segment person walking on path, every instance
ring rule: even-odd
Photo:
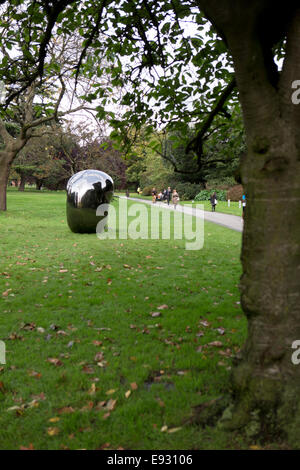
[[[215,207],[217,203],[216,193],[214,192],[210,197],[211,207],[212,205],[212,209],[213,213],[215,211]]]
[[[157,192],[155,188],[155,186],[152,190],[152,200],[153,204],[157,202],[156,201]]]
[[[168,187],[166,194],[167,203],[169,206],[170,201],[172,197],[172,191],[170,187]]]
[[[244,218],[246,203],[246,198],[245,194],[243,194],[242,199],[242,217]]]
[[[177,205],[179,200],[179,196],[175,188],[173,191],[172,198],[172,203],[174,204],[174,208],[176,211],[176,207]]]

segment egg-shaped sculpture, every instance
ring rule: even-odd
[[[73,175],[69,180],[67,184],[67,221],[71,230],[76,233],[96,233],[96,228],[99,221],[103,219],[106,215],[100,216],[96,216],[97,207],[102,204],[109,204],[113,196],[114,184],[112,178],[104,172],[96,170],[88,169],[79,172]]]

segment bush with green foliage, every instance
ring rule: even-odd
[[[222,201],[226,201],[226,191],[224,190],[210,189],[212,190],[203,190],[198,193],[195,198],[195,201],[201,201],[210,200],[210,197],[215,191],[217,200]]]
[[[143,188],[142,193],[143,196],[150,196],[152,192],[153,186],[145,186],[147,187]]]
[[[202,188],[203,187],[201,184],[185,182],[178,182],[172,185],[172,189],[176,189],[181,199],[186,200],[193,200]]]
[[[234,177],[235,176],[220,176],[217,178],[211,178],[207,179],[206,187],[209,189],[210,188],[217,187],[220,189],[228,189],[236,185],[237,183]]]

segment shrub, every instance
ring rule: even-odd
[[[203,190],[198,193],[195,198],[196,201],[203,201],[210,200],[210,197],[215,191],[217,200],[222,201],[226,201],[226,191],[224,190],[220,190],[213,189],[209,190]]]
[[[196,195],[198,194],[202,187],[201,184],[185,182],[177,182],[179,183],[175,183],[172,187],[172,189],[176,189],[179,195],[182,200],[190,200],[195,199]]]
[[[244,193],[243,186],[241,185],[235,185],[234,187],[230,188],[227,192],[227,199],[229,199],[232,201],[237,201],[242,200],[242,196]]]
[[[209,190],[211,188],[218,187],[219,189],[223,189],[227,190],[236,185],[236,181],[234,177],[232,176],[223,176],[225,177],[221,177],[212,179],[208,179],[207,182],[206,186]]]
[[[152,192],[153,186],[145,186],[147,187],[143,188],[142,193],[143,196],[150,196]]]

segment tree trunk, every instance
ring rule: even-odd
[[[247,142],[247,153],[241,163],[241,177],[247,200],[245,212],[242,251],[241,303],[248,320],[248,338],[232,372],[232,405],[224,412],[221,422],[227,429],[242,429],[250,436],[258,436],[262,438],[286,437],[293,446],[300,447],[298,432],[300,421],[300,367],[292,363],[292,343],[300,338],[300,139],[299,135],[300,115],[300,106],[294,105],[291,99],[292,83],[300,77],[299,55],[300,51],[300,9],[296,2],[290,3],[285,10],[275,2],[261,1],[200,0],[208,15],[225,38],[233,58],[237,84],[243,111]],[[280,75],[273,61],[272,46],[287,35],[286,55]],[[266,33],[266,19],[269,26]]]
[[[18,191],[24,191],[25,189],[26,180],[26,176],[25,173],[21,172],[20,177],[21,175],[21,178],[19,186]]]
[[[41,190],[42,184],[43,186],[43,180],[41,180],[37,179],[36,182],[36,188],[37,190]]]
[[[11,164],[8,159],[6,159],[2,157],[0,157],[0,211],[6,211],[7,209],[7,187],[10,169]]]
[[[292,343],[300,337],[300,246],[300,160],[293,142],[287,145],[287,140],[283,138],[282,142],[277,141],[274,151],[279,151],[274,158],[269,158],[266,163],[257,168],[258,155],[250,151],[242,166],[242,177],[247,196],[242,252],[243,275],[240,283],[242,307],[248,319],[248,337],[239,360],[233,370],[233,394],[235,401],[234,411],[227,423],[228,428],[238,428],[244,426],[249,435],[271,436],[282,434],[288,435],[293,439],[297,434],[296,430],[300,422],[300,403],[299,399],[300,381],[300,367],[292,363]]]

